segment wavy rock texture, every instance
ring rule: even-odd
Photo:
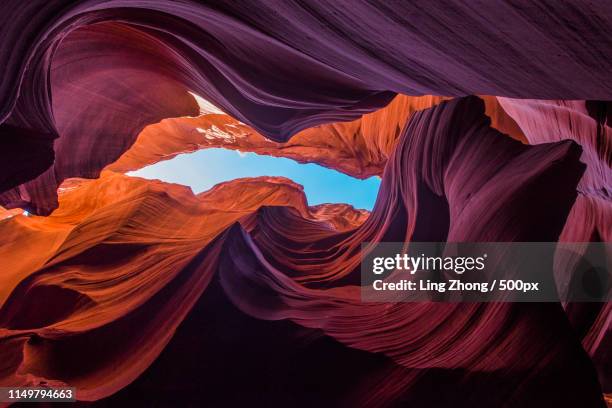
[[[206,114],[193,118],[187,117],[166,119],[160,123],[149,126],[139,135],[135,144],[118,160],[106,168],[114,171],[125,172],[138,169],[157,162],[170,159],[179,154],[210,147],[219,147],[280,157],[287,157],[303,163],[315,162],[359,178],[365,178],[375,175],[381,175],[387,160],[408,117],[415,111],[430,107],[442,101],[442,97],[427,96],[421,97],[398,96],[389,105],[384,108],[351,122],[341,122],[317,126],[300,132],[286,142],[280,143],[266,138],[248,126],[225,114]]]
[[[566,140],[573,140],[581,145],[583,152],[580,160],[588,165],[585,173],[577,187],[579,196],[568,218],[560,240],[567,242],[612,242],[612,145],[612,111],[608,102],[596,101],[522,100],[499,98],[501,105],[519,124],[530,144],[536,144]],[[575,304],[567,305],[568,315],[582,336],[585,348],[593,358],[598,367],[605,388],[609,389],[612,385],[609,351],[612,343],[611,310],[609,304]],[[566,269],[570,260],[564,259],[558,270]]]
[[[24,6],[20,0],[4,1],[0,21],[0,60],[6,68],[0,83],[2,133],[12,140],[2,154],[3,190],[13,189],[0,196],[3,206],[27,206],[37,214],[48,214],[57,204],[52,192],[65,178],[94,176],[130,146],[142,126],[166,117],[190,115],[195,101],[187,92],[193,92],[269,138],[282,143],[301,130],[325,123],[353,120],[388,104],[397,93],[412,95],[430,94],[451,96],[477,94],[527,98],[559,98],[605,100],[611,95],[608,29],[612,19],[612,5],[576,4],[510,4],[494,1],[476,5],[453,1],[426,5],[325,1],[309,4],[298,2],[215,2],[209,6],[186,0],[179,6],[170,0],[130,1],[32,1]],[[69,78],[78,84],[88,76],[95,95],[81,88],[64,97],[60,88]],[[13,164],[35,158],[38,165],[24,170]],[[76,113],[83,113],[89,119],[69,124]],[[140,79],[157,86],[143,88]],[[110,98],[109,104],[99,104],[100,97]],[[51,147],[56,136],[54,166]],[[32,185],[22,184],[38,174]],[[100,62],[99,55],[108,55],[109,59]],[[85,137],[79,127],[88,125]],[[121,64],[112,62],[121,55]],[[108,77],[114,82],[104,87]]]
[[[5,1],[0,6],[0,175],[0,385],[68,384],[77,387],[79,399],[101,405],[274,406],[409,406],[602,407],[611,391],[609,304],[513,304],[361,303],[358,271],[363,241],[610,241],[611,161],[610,126],[612,5],[601,2],[428,2],[289,1],[209,2],[155,0]],[[300,186],[284,178],[235,179],[196,196],[187,187],[131,178],[117,173],[212,145],[317,162],[358,177],[382,174],[383,182],[374,210],[369,214],[343,205],[308,206]],[[48,217],[20,215],[20,208]],[[213,105],[226,114],[204,112]]]
[[[401,131],[409,117],[416,111],[428,108],[448,98],[427,96],[421,97],[411,97],[399,95],[386,107],[354,121],[320,125],[300,132],[286,142],[280,143],[267,139],[246,125],[224,114],[209,113],[193,118],[189,117],[171,118],[145,128],[131,148],[107,169],[120,172],[132,171],[157,162],[171,159],[178,154],[192,152],[203,148],[218,147],[280,157],[287,157],[302,163],[314,162],[358,178],[365,178],[375,175],[382,175],[384,168],[398,141]],[[492,126],[519,140],[525,140],[520,128],[501,108],[495,97],[484,97],[487,113],[492,119]]]
[[[603,199],[609,203],[612,198],[612,107],[608,102],[594,101],[517,100],[506,98],[498,98],[501,105],[520,126],[530,144],[535,144],[566,140],[573,140],[580,144],[583,150],[582,161],[588,164],[587,170],[578,188],[582,194]]]
[[[10,259],[12,274],[3,275],[1,317],[2,384],[68,383],[77,387],[79,399],[121,404],[150,401],[153,389],[157,401],[191,404],[246,404],[256,396],[272,406],[321,404],[370,406],[393,405],[442,406],[603,406],[602,390],[595,367],[582,345],[587,343],[604,355],[607,349],[582,337],[575,327],[606,326],[606,321],[583,320],[577,313],[571,325],[559,304],[519,304],[361,303],[359,289],[360,244],[365,241],[557,241],[576,200],[576,188],[584,172],[580,148],[571,141],[526,146],[490,128],[483,100],[473,97],[444,102],[411,116],[386,167],[377,203],[369,217],[343,206],[307,207],[300,187],[285,179],[258,178],[224,183],[196,197],[185,187],[142,180],[107,172],[97,181],[74,180],[62,186],[59,209],[49,217],[12,217],[1,222],[3,259]],[[430,392],[434,384],[446,392]],[[267,374],[252,376],[253,370],[261,370]]]
[[[208,264],[210,250],[205,247],[225,228],[263,205],[281,205],[294,207],[305,219],[318,220],[323,227],[333,231],[341,231],[359,224],[365,214],[343,205],[336,208],[332,205],[320,206],[309,212],[301,186],[282,178],[243,179],[220,185],[195,197],[188,188],[108,173],[98,181],[74,181],[60,193],[60,207],[50,217],[26,217],[19,215],[3,220],[0,226],[3,232],[1,255],[9,274],[3,273],[0,316],[5,365],[1,372],[3,384],[38,384],[45,381],[76,384],[82,399],[96,399],[115,391],[129,383],[148,366],[168,342],[173,332],[208,284],[214,270],[214,261]],[[136,330],[127,342],[125,337],[116,335],[130,327]],[[88,358],[94,350],[85,345],[95,339],[99,346],[95,346],[97,358]],[[59,366],[51,361],[57,358],[63,361]]]
[[[144,126],[167,117],[199,113],[199,108],[194,98],[186,92],[171,72],[168,51],[164,50],[158,41],[142,32],[119,24],[95,25],[77,30],[65,38],[55,54],[51,68],[51,79],[53,99],[53,116],[57,131],[61,136],[55,142],[55,159],[52,166],[35,179],[1,195],[0,201],[11,207],[17,206],[27,208],[33,213],[48,214],[57,206],[57,188],[67,176],[94,178],[108,162],[116,160],[134,141]],[[150,65],[148,70],[143,69],[143,65]]]

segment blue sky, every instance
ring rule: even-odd
[[[300,164],[292,160],[216,148],[198,150],[196,153],[177,155],[174,159],[157,163],[128,174],[149,179],[159,179],[163,181],[190,186],[195,193],[205,191],[218,183],[244,177],[271,176],[284,176],[304,186],[309,205],[325,203],[348,203],[357,208],[372,209],[380,184],[380,178],[372,177],[366,180],[360,180],[316,164]]]

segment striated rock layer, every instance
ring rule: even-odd
[[[386,107],[354,121],[342,122],[316,126],[300,132],[286,142],[277,142],[266,138],[248,126],[224,114],[212,113],[194,117],[171,118],[145,128],[133,146],[113,164],[109,165],[106,169],[122,172],[135,170],[162,160],[168,160],[179,154],[211,147],[218,147],[281,157],[287,157],[302,163],[313,162],[338,170],[355,177],[366,178],[375,175],[381,175],[389,156],[394,148],[400,133],[406,121],[413,112],[430,107],[442,101],[442,97],[425,96],[421,97],[398,96]]]
[[[482,99],[470,97],[446,101],[411,115],[384,170],[381,192],[370,216],[343,206],[308,207],[300,187],[283,178],[262,178],[233,181],[196,196],[184,187],[136,179],[106,171],[97,181],[74,180],[61,186],[59,208],[49,217],[14,216],[0,221],[1,258],[10,261],[9,274],[2,274],[0,306],[0,381],[7,385],[63,383],[78,387],[78,399],[120,404],[149,401],[154,389],[157,401],[204,405],[249,403],[256,397],[272,406],[329,404],[352,406],[512,406],[605,407],[601,384],[606,382],[594,364],[607,351],[598,339],[609,326],[607,320],[569,311],[558,304],[522,304],[362,303],[359,285],[360,243],[387,241],[555,241],[572,229],[565,222],[579,211],[576,189],[585,171],[580,147],[571,140],[527,146],[491,128]]]
[[[78,388],[78,399],[102,405],[269,406],[408,406],[603,407],[610,391],[610,306],[606,304],[519,304],[361,303],[358,284],[361,243],[389,241],[610,241],[611,183],[610,102],[612,98],[612,4],[601,2],[488,2],[271,1],[114,0],[6,0],[0,6],[0,250],[0,385],[66,384]],[[381,175],[384,182],[371,214],[343,205],[308,206],[300,186],[281,178],[238,179],[196,196],[186,187],[130,178],[119,173],[186,152],[215,145],[320,163],[358,177]],[[47,217],[20,215],[19,207]],[[203,112],[215,105],[225,114]]]
[[[457,0],[423,5],[406,2],[318,2],[218,1],[207,4],[191,0],[175,1],[82,0],[67,3],[61,0],[3,1],[0,11],[0,60],[5,68],[0,83],[0,113],[1,157],[0,204],[8,207],[23,206],[39,214],[49,214],[57,205],[54,189],[69,177],[95,177],[103,167],[115,161],[134,141],[141,129],[164,118],[193,115],[196,101],[190,92],[208,101],[269,139],[286,143],[294,134],[321,124],[354,120],[389,104],[396,94],[460,96],[478,94],[523,98],[606,100],[612,96],[609,28],[612,24],[612,6],[584,1],[568,4],[534,4],[491,1],[476,5]]]
[[[381,176],[385,166],[396,145],[405,123],[414,112],[431,107],[448,98],[428,96],[414,97],[399,95],[386,107],[354,121],[320,125],[300,132],[286,142],[280,143],[267,139],[248,126],[224,114],[216,113],[207,113],[197,117],[171,118],[145,128],[131,148],[115,162],[105,168],[117,172],[133,171],[157,162],[171,159],[178,154],[214,147],[238,150],[279,157],[287,157],[302,163],[314,162],[358,178],[365,178],[375,175]],[[525,137],[512,118],[505,113],[495,97],[484,97],[487,115],[492,118],[492,126],[518,140],[525,141]]]

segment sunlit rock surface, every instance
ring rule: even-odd
[[[560,4],[553,6],[489,2],[475,6],[459,2],[421,6],[409,3],[377,4],[358,2],[349,7],[326,0],[309,5],[292,2],[222,2],[206,5],[186,0],[179,8],[174,1],[154,0],[135,3],[126,1],[33,1],[24,6],[20,0],[4,1],[0,23],[0,60],[6,68],[0,82],[2,134],[9,146],[3,150],[2,172],[9,181],[2,182],[1,206],[27,206],[37,214],[48,214],[57,205],[53,190],[67,177],[93,177],[105,166],[115,161],[133,142],[142,127],[168,117],[194,115],[194,93],[272,140],[283,142],[300,131],[320,124],[353,120],[387,105],[397,93],[409,95],[455,95],[478,94],[526,98],[605,100],[611,96],[608,29],[612,21],[612,6],[585,2],[579,6]],[[19,168],[25,159],[37,162],[37,167]]]
[[[410,241],[608,241],[612,240],[610,105],[612,98],[612,6],[607,3],[444,2],[421,4],[406,2],[211,2],[155,0],[28,1],[7,0],[0,5],[0,140],[0,385],[69,385],[77,388],[77,399],[102,405],[235,406],[410,406],[603,407],[610,399],[611,310],[609,304],[520,304],[364,303],[360,301],[360,249],[363,242]],[[357,177],[382,176],[382,186],[371,214],[345,205],[308,206],[301,187],[286,178],[239,179],[194,196],[188,187],[128,177],[120,173],[206,147],[222,147],[315,162]]]
[[[303,348],[320,356],[334,354],[336,359],[350,358],[371,368],[370,375],[329,358],[314,365],[300,359],[297,369],[304,378],[330,370],[364,384],[360,390],[330,387],[331,398],[338,403],[356,399],[381,403],[449,404],[460,396],[463,405],[501,405],[509,400],[520,406],[543,400],[559,406],[603,406],[602,390],[596,370],[560,304],[519,304],[361,303],[358,285],[361,241],[556,241],[577,198],[576,188],[584,172],[579,145],[569,141],[527,147],[490,127],[483,100],[473,97],[445,102],[412,115],[386,168],[378,200],[370,217],[349,208],[334,206],[307,208],[301,187],[283,178],[244,179],[225,183],[197,196],[185,187],[138,179],[106,171],[98,181],[73,180],[61,187],[59,208],[50,217],[13,217],[0,222],[3,257],[11,262],[11,273],[3,275],[0,315],[3,360],[2,383],[11,385],[38,384],[43,381],[77,386],[79,399],[125,402],[142,397],[153,384],[163,398],[185,380],[177,375],[170,382],[163,367],[182,361],[179,344],[200,338],[208,345],[197,353],[202,364],[221,352],[230,354],[234,347],[267,348],[272,334],[279,353],[262,361],[250,356],[248,364],[272,364],[268,380],[281,381],[299,393],[279,362]],[[599,319],[585,322],[574,316],[587,335],[607,324]],[[205,365],[189,370],[190,382],[203,380],[211,374]],[[441,382],[457,392],[443,395],[429,392],[430,381]],[[288,394],[269,390],[262,393],[276,405],[284,401]],[[205,403],[221,397],[213,390],[209,396],[181,397]],[[234,322],[244,324],[239,336],[226,343]],[[289,340],[299,334],[313,338],[306,343]],[[488,382],[496,383],[496,393],[482,392]],[[584,342],[597,353],[598,344],[585,337]],[[238,404],[249,397],[232,396]],[[311,402],[324,394],[310,395]]]
[[[179,154],[212,147],[219,147],[280,157],[287,157],[302,163],[313,162],[332,168],[358,178],[365,178],[375,175],[382,175],[385,166],[396,145],[402,129],[408,119],[414,112],[431,107],[448,98],[427,96],[411,97],[399,95],[388,106],[354,121],[320,125],[300,132],[286,142],[280,143],[267,139],[248,126],[224,114],[209,113],[196,117],[171,118],[145,128],[131,148],[107,169],[120,172],[132,171],[163,160],[168,160]],[[487,114],[492,119],[492,126],[514,138],[525,141],[522,131],[500,106],[495,97],[484,97]]]

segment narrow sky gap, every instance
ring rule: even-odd
[[[195,193],[206,191],[218,183],[244,177],[273,176],[283,176],[303,185],[309,205],[315,205],[325,203],[347,203],[359,208],[371,210],[374,204],[380,184],[380,179],[376,177],[360,180],[316,164],[301,164],[289,159],[241,152],[218,148],[210,148],[187,154],[182,154],[170,160],[161,162],[127,174],[148,179],[159,179],[163,181],[190,186]]]

